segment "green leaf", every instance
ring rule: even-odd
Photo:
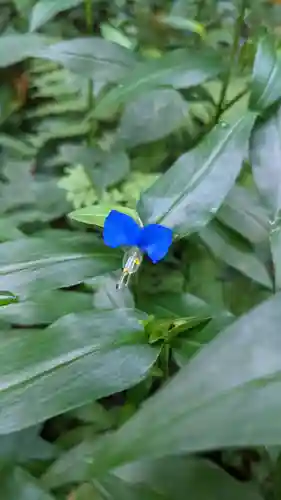
[[[192,332],[189,332],[188,338],[177,339],[173,347],[172,353],[175,360],[179,367],[186,365],[195,354],[218,335],[221,330],[233,322],[234,316],[230,313],[226,311],[221,312],[223,313],[218,313],[209,323],[200,330],[196,330]]]
[[[172,320],[178,318],[197,318],[202,320],[210,318],[212,315],[212,308],[206,304],[207,303],[195,296],[187,293],[186,294],[174,293],[163,293],[161,294],[153,295],[153,301],[151,296],[146,295],[141,297],[138,306],[150,314],[152,314],[159,318],[166,318]]]
[[[180,16],[170,15],[164,16],[162,15],[157,17],[157,21],[158,20],[163,24],[177,30],[183,31],[187,31],[199,34],[201,37],[205,37],[206,34],[204,26],[198,22]]]
[[[9,331],[0,331],[0,434],[6,434],[35,424],[79,406],[126,389],[140,382],[154,363],[159,351],[147,345],[143,329],[132,310],[120,310],[98,313],[90,311],[78,314],[72,314],[65,316],[44,330],[14,330],[12,337]]]
[[[94,474],[142,459],[230,447],[267,446],[281,444],[281,422],[277,417],[281,412],[280,389],[281,360],[280,356],[281,342],[279,327],[281,319],[281,293],[273,297],[248,313],[221,332],[215,339],[204,348],[160,391],[148,400],[140,410],[117,431],[105,440],[103,447],[99,447],[98,456],[92,457],[91,470]]]
[[[106,248],[102,241],[96,239],[93,235],[68,232],[61,234],[55,231],[50,233],[48,237],[38,237],[21,239],[11,242],[0,244],[0,289],[7,289],[8,287],[23,298],[35,293],[62,287],[72,286],[83,281],[88,278],[107,273],[119,268],[121,264],[118,252]]]
[[[0,436],[0,462],[5,463],[6,462],[21,464],[36,460],[45,461],[53,459],[57,456],[56,447],[52,444],[46,441],[40,436],[41,426],[35,426],[24,430]]]
[[[261,500],[256,486],[238,481],[212,462],[199,458],[188,458],[174,457],[158,460],[141,461],[121,467],[110,474],[103,476],[104,482],[92,476],[96,475],[89,464],[100,448],[94,449],[94,444],[84,443],[71,450],[56,461],[47,472],[44,481],[50,487],[56,487],[74,480],[78,481],[89,480],[96,485],[108,485],[108,478],[118,478],[133,489],[137,486],[158,494],[162,500],[184,500],[188,498],[202,500],[238,500]],[[151,497],[143,496],[145,500]],[[129,500],[136,497],[129,496]],[[102,487],[99,491],[103,491]]]
[[[111,186],[118,183],[129,174],[130,162],[128,157],[124,150],[120,150],[104,151],[100,148],[97,147],[93,148],[68,144],[62,146],[60,149],[61,156],[71,165],[80,164],[84,167],[87,175],[95,187],[102,191]]]
[[[281,97],[280,81],[281,77],[281,64],[280,55],[276,50],[273,42],[270,37],[261,38],[257,51],[254,66],[252,80],[250,102],[250,108],[259,111],[263,110],[272,104]]]
[[[58,290],[54,290],[36,294],[24,301],[4,307],[0,308],[0,319],[12,324],[27,326],[48,324],[53,322],[63,316],[72,312],[76,313],[91,309],[92,307],[92,298],[91,294],[80,293],[71,291],[69,292]],[[0,305],[1,303],[1,294],[0,296]]]
[[[182,126],[188,110],[188,105],[179,92],[173,89],[160,89],[156,90],[152,90],[140,96],[135,100],[129,102],[125,109],[121,119],[119,133],[119,139],[129,147],[133,147],[140,144],[156,141],[168,135],[175,130]]]
[[[35,31],[58,14],[59,13],[76,6],[82,3],[83,0],[60,0],[59,4],[56,0],[39,0],[35,5],[32,10],[30,16],[30,31]]]
[[[1,35],[0,54],[0,67],[6,67],[13,64],[17,63],[25,59],[34,55],[35,49],[39,50],[44,48],[46,43],[46,38],[38,34],[14,34],[10,35]]]
[[[127,74],[132,68],[136,61],[136,56],[129,50],[121,46],[98,37],[89,37],[87,38],[77,38],[73,40],[60,42],[50,46],[38,52],[38,56],[44,58],[59,62],[64,66],[75,73],[88,78],[93,78],[95,81],[110,82],[118,80]]]
[[[13,500],[17,499],[24,500],[55,500],[54,497],[45,491],[39,481],[37,480],[28,473],[22,469],[17,467],[12,469],[3,469],[0,473],[1,489],[1,493],[6,500]]]
[[[246,152],[249,136],[256,116],[249,113],[244,117],[226,126],[219,124],[213,130],[196,148],[181,156],[172,167],[153,184],[141,197],[137,207],[141,218],[145,224],[158,222],[173,229],[175,233],[183,236],[199,229],[211,219],[217,211],[232,187],[240,171]]]
[[[22,232],[16,227],[16,224],[12,224],[11,220],[7,219],[9,218],[0,218],[0,242],[4,242],[10,240],[14,240],[16,239],[24,236]]]
[[[268,236],[268,215],[266,210],[262,204],[260,198],[255,192],[240,186],[235,186],[230,192],[221,208],[217,214],[217,219],[240,234],[249,241],[254,244],[256,244],[267,240]]]
[[[134,308],[134,299],[132,293],[128,287],[118,290],[116,289],[116,285],[119,279],[118,274],[117,276],[113,274],[105,277],[95,279],[93,283],[95,287],[95,292],[93,300],[93,305],[96,309],[103,310],[123,308]],[[0,316],[1,319],[1,313]]]
[[[0,306],[6,306],[10,304],[12,304],[18,301],[18,297],[16,296],[10,292],[0,291]]]
[[[160,86],[171,86],[175,88],[187,88],[202,84],[203,82],[216,76],[221,72],[222,68],[220,60],[215,56],[213,52],[199,52],[183,49],[170,52],[164,55],[158,60],[144,62],[139,64],[131,71],[129,75],[120,81],[118,86],[106,94],[98,103],[94,111],[94,116],[98,118],[109,118],[118,110],[119,106],[139,97],[143,93]]]
[[[225,231],[218,225],[214,223],[211,223],[200,232],[200,237],[216,257],[217,257],[230,266],[238,270],[246,276],[267,288],[272,289],[273,286],[271,278],[265,265],[255,254],[253,249],[244,243]]]
[[[188,498],[199,500],[235,500],[261,500],[258,490],[256,486],[238,481],[215,464],[204,459],[198,458],[189,458],[174,457],[155,461],[143,461],[120,468],[114,473],[124,481],[132,485],[136,483],[146,486],[172,500],[185,500]]]
[[[133,218],[136,222],[140,224],[141,222],[139,217],[135,210],[119,205],[115,205],[101,204],[82,208],[70,213],[69,217],[73,220],[90,225],[95,225],[100,227],[104,227],[104,222],[106,218],[109,214],[111,210],[116,210],[120,212],[128,215]]]
[[[256,185],[261,195],[266,206],[270,211],[270,218],[272,223],[276,222],[281,208],[281,174],[280,170],[281,154],[281,139],[280,135],[281,119],[281,106],[279,106],[267,120],[258,122],[254,129],[251,141],[250,157],[252,165],[253,175]]]

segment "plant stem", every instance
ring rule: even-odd
[[[230,57],[230,61],[229,66],[224,78],[221,90],[217,111],[215,118],[215,123],[217,123],[220,117],[224,110],[227,93],[231,78],[232,74],[233,66],[235,65],[235,61],[239,49],[239,45],[242,26],[243,25],[246,6],[246,0],[241,0],[240,11],[236,21],[235,26],[234,37]]]
[[[86,25],[88,35],[91,35],[93,31],[93,19],[92,0],[84,0],[85,13]],[[93,108],[94,101],[93,96],[93,84],[92,79],[89,79],[88,86],[88,100],[87,98],[88,106],[88,111],[91,112]],[[92,120],[90,123],[90,128],[88,136],[88,144],[90,145],[92,141]]]

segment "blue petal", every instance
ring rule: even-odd
[[[150,224],[152,225],[145,226],[142,230],[139,243],[139,247],[145,252],[146,252],[150,259],[155,263],[164,258],[167,253],[169,248],[172,243],[173,235],[171,229],[157,224]]]
[[[140,235],[142,229],[138,225],[129,215],[119,212],[113,209],[109,214],[105,220],[103,232],[103,238],[106,245],[110,247],[115,248],[121,246],[133,246],[137,245]]]

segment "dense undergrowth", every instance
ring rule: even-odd
[[[276,0],[139,0],[0,0],[0,380],[0,498],[6,500],[276,500],[280,499],[281,323],[281,62],[280,58],[281,2]],[[174,240],[167,256],[155,265],[145,256],[129,287],[116,289],[123,267],[123,250],[106,247],[101,236],[104,220],[114,207],[146,225],[158,223],[172,229]]]

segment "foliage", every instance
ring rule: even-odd
[[[281,126],[281,2],[277,0],[113,0],[0,0],[0,401],[0,490],[4,500],[185,500],[278,500],[281,494],[280,481],[281,453],[280,396],[281,348]],[[160,223],[173,229],[174,242],[167,257],[155,266],[145,258],[128,287],[117,291],[124,250],[107,248],[102,239],[103,222],[112,209],[124,212],[142,224]]]

